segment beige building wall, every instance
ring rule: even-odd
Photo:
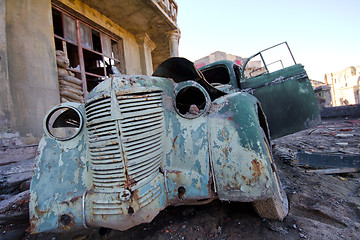
[[[10,128],[12,128],[13,111],[11,111],[13,107],[11,93],[10,89],[10,84],[8,76],[8,67],[7,52],[6,29],[6,13],[5,8],[6,0],[0,0],[0,131],[5,131]]]
[[[360,66],[355,67],[351,66],[339,72],[331,73],[325,75],[325,80],[327,84],[331,84],[332,87],[331,90],[333,102],[333,106],[340,106],[345,105],[360,104],[359,86],[360,84]]]
[[[38,0],[13,0],[5,2],[6,29],[8,72],[13,106],[9,110],[14,113],[14,121],[12,127],[19,131],[22,136],[31,135],[39,138],[42,134],[42,121],[44,116],[51,107],[59,103],[59,91],[56,70],[54,40],[52,34],[51,5],[50,1]]]

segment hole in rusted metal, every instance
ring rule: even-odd
[[[178,197],[179,199],[183,199],[184,194],[185,196],[186,190],[183,186],[182,186],[178,188]]]
[[[204,111],[206,104],[206,98],[204,94],[199,88],[192,86],[187,86],[179,91],[176,97],[176,101],[175,101],[177,110],[180,114],[184,115],[188,114],[193,115],[193,117],[198,115]]]
[[[113,230],[109,228],[100,227],[99,231],[99,235],[102,236],[106,236]]]
[[[66,226],[70,224],[72,220],[72,219],[69,215],[65,214],[63,214],[62,216],[61,214],[60,220],[61,224],[65,225]]]
[[[131,207],[129,207],[128,210],[128,214],[131,215],[134,213],[134,209]]]

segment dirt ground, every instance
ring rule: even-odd
[[[360,119],[337,119],[325,121],[319,126],[288,136],[273,141],[274,155],[282,182],[290,202],[290,213],[282,222],[262,219],[257,216],[250,203],[229,203],[216,200],[207,205],[193,206],[168,207],[163,211],[150,223],[137,226],[124,232],[116,231],[97,230],[87,231],[70,234],[59,234],[19,235],[19,239],[73,239],[77,240],[90,239],[140,239],[144,240],[161,239],[360,239],[360,173],[352,173],[324,175],[306,172],[307,168],[295,165],[292,160],[297,151],[312,152],[335,152],[360,155]],[[7,238],[6,232],[20,225],[26,228],[28,223],[17,222],[11,225],[0,225],[0,239],[14,239]]]

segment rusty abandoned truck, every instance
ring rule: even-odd
[[[170,205],[205,204],[217,198],[223,201],[252,202],[255,210],[260,217],[282,220],[287,214],[289,209],[287,197],[281,186],[272,154],[270,139],[301,130],[319,122],[319,112],[315,96],[306,73],[302,65],[296,64],[271,72],[269,65],[264,64],[263,51],[250,58],[242,67],[227,61],[211,64],[199,70],[194,67],[193,63],[183,58],[171,58],[160,64],[152,76],[129,76],[117,74],[99,84],[89,94],[84,104],[67,102],[54,107],[44,119],[44,135],[40,142],[31,185],[30,216],[32,233],[74,231],[85,228],[109,228],[123,231],[141,223],[150,222],[161,210]],[[261,60],[260,69],[253,69],[250,73],[245,71],[253,58],[260,55]],[[251,75],[260,70],[261,74]]]

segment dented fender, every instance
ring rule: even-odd
[[[250,94],[238,92],[216,99],[213,103],[209,117],[209,135],[211,152],[210,157],[214,173],[217,194],[221,200],[249,202],[258,199],[265,199],[270,197],[275,182],[272,176],[272,170],[270,162],[271,153],[268,148],[266,136],[267,126],[260,126],[259,113],[261,110],[258,100]]]

